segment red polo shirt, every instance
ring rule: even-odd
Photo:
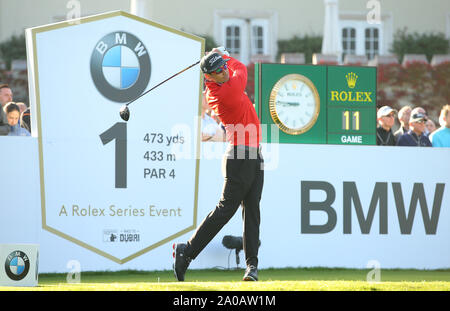
[[[230,59],[227,63],[230,78],[226,83],[220,84],[207,80],[206,83],[206,99],[209,105],[214,111],[225,126],[227,139],[232,145],[244,145],[254,147],[258,147],[261,140],[261,126],[254,107],[251,101],[245,93],[245,89],[247,82],[247,70],[246,66],[237,60],[227,56],[223,56],[224,59]]]

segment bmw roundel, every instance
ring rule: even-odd
[[[30,266],[29,258],[24,252],[20,251],[15,251],[10,253],[7,258],[5,262],[5,271],[8,277],[12,280],[17,281],[21,280],[27,276]]]
[[[111,100],[117,102],[127,102],[132,100],[139,96],[146,88],[149,82],[151,73],[151,66],[150,57],[147,49],[143,43],[135,36],[127,32],[120,31],[110,33],[106,35],[98,41],[91,55],[90,68],[93,81],[97,89],[102,95]]]

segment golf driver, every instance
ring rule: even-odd
[[[168,78],[150,89],[140,95],[125,105],[123,105],[120,109],[120,116],[124,121],[128,121],[130,116],[130,112],[128,106],[135,101],[141,97],[145,95],[159,86],[173,78],[178,75],[191,68],[200,63],[200,61],[197,61],[197,62],[191,65],[177,73]]]

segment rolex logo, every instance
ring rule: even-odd
[[[353,89],[355,87],[358,77],[355,73],[351,72],[346,75],[346,77],[347,83],[349,88]]]

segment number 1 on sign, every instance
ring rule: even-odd
[[[103,145],[107,144],[113,140],[115,140],[115,188],[127,188],[127,127],[125,122],[118,122],[100,135]]]

